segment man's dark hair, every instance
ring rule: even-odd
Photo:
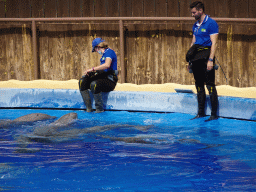
[[[194,1],[196,2],[193,2],[190,6],[191,9],[196,8],[197,10],[202,9],[204,13],[204,4],[203,3],[199,1]]]

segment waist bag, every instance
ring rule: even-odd
[[[194,44],[188,51],[186,55],[186,60],[187,62],[191,62],[202,59],[207,60],[208,60],[210,55],[211,47],[198,45]]]

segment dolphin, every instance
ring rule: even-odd
[[[199,140],[195,139],[190,139],[184,138],[182,139],[178,139],[177,141],[182,144],[188,143],[195,144],[200,144],[201,142]]]
[[[76,117],[76,115],[72,114],[68,114],[48,125],[44,127],[37,127],[32,134],[25,136],[27,138],[28,142],[30,141],[46,143],[59,142],[61,142],[81,137],[81,136],[89,134],[105,132],[110,130],[124,128],[129,128],[144,131],[150,127],[146,125],[144,129],[143,126],[130,125],[126,124],[114,124],[101,126],[97,126],[86,128],[76,129],[78,128],[67,127]],[[63,128],[70,128],[68,129],[61,129]]]
[[[20,145],[22,147],[21,148],[16,150],[16,152],[20,152],[29,151],[29,150],[25,148],[29,142],[33,141],[37,142],[41,142],[48,143],[53,142],[50,140],[51,136],[53,137],[57,134],[59,129],[66,127],[72,124],[77,118],[77,113],[69,113],[65,115],[64,115],[58,119],[51,123],[47,125],[41,126],[36,127],[32,133],[27,135],[21,135],[18,137],[16,139]]]
[[[46,114],[40,113],[33,113],[31,114],[25,115],[17,118],[13,120],[4,120],[0,121],[0,128],[8,127],[9,126],[19,124],[25,124],[34,122],[39,121],[53,119],[57,118],[55,116],[51,116]]]
[[[139,135],[132,137],[113,137],[105,136],[101,135],[100,137],[108,139],[112,141],[119,141],[127,143],[131,143],[148,144],[155,144],[159,142],[163,142],[166,140],[155,138],[157,137],[153,137],[149,135],[150,136],[144,135]]]
[[[225,145],[223,144],[211,144],[203,143],[200,141],[196,139],[179,139],[176,141],[182,144],[200,144],[206,147],[198,149],[199,150],[204,150],[210,148],[219,147]]]
[[[57,120],[50,124],[49,126],[65,126],[73,123],[75,119],[76,121],[77,117],[77,113],[72,112],[70,113],[69,113],[65,115],[64,115]]]
[[[109,137],[103,136],[103,138],[105,138],[109,139],[113,141],[121,141],[127,143],[133,143],[148,144],[154,144],[154,142],[145,140],[144,138],[136,137]]]
[[[143,136],[125,137],[112,137],[100,135],[98,136],[104,138],[111,140],[112,141],[120,141],[126,143],[131,143],[148,144],[155,144],[161,142],[167,142],[167,140],[155,138],[150,136],[143,135]],[[202,148],[198,150],[203,150],[208,148],[219,147],[225,144],[211,144],[201,143],[199,140],[195,139],[189,139],[183,138],[185,139],[179,139],[175,141],[181,144],[200,144],[205,146],[206,147]]]
[[[52,136],[56,134],[60,128],[62,128],[67,127],[67,126],[72,124],[77,118],[77,113],[71,112],[73,113],[69,113],[65,115],[64,115],[57,120],[46,126],[40,126],[35,129],[32,135],[41,136]]]
[[[33,113],[31,114],[25,115],[20,117],[13,120],[12,122],[33,122],[43,120],[53,119],[57,118],[55,116],[51,116],[46,114],[40,113]]]
[[[64,130],[59,129],[64,127],[62,123],[62,127],[59,123],[61,123],[57,120],[51,124],[46,127],[42,128],[36,128],[32,134],[27,136],[27,138],[31,141],[47,143],[55,142],[73,139],[78,137],[81,136],[88,134],[103,132],[114,129],[127,127],[131,127],[131,125],[119,125],[119,124],[100,126],[96,126],[88,128],[84,128],[80,129],[72,128]],[[68,117],[71,118],[71,116]]]

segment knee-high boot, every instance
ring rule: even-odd
[[[89,90],[83,90],[85,91],[80,91],[81,94],[84,102],[86,106],[86,111],[88,112],[92,112],[92,107],[90,95]]]
[[[205,117],[205,106],[206,96],[204,87],[200,87],[196,86],[197,90],[197,95],[198,107],[198,111],[197,115],[193,118],[191,119],[196,119],[201,117]]]
[[[211,105],[211,115],[209,119],[208,120],[208,121],[213,120],[218,118],[217,111],[218,113],[218,98],[217,91],[215,86],[211,86],[207,85],[207,88],[209,92]]]
[[[198,114],[200,117],[204,117],[205,115],[205,106],[206,96],[204,87],[197,87],[197,92],[198,108]]]
[[[103,103],[102,94],[100,93],[96,94],[94,94],[94,98],[95,102],[96,113],[99,113],[104,112],[103,105]]]

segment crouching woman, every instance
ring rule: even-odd
[[[92,112],[92,107],[90,95],[90,91],[92,91],[95,102],[96,113],[104,112],[102,94],[102,92],[108,92],[113,91],[116,85],[118,80],[117,75],[117,58],[116,54],[113,50],[109,48],[107,42],[101,38],[97,38],[92,41],[92,52],[97,52],[102,56],[100,60],[100,65],[92,68],[88,69],[84,72],[84,76],[79,80],[79,89],[84,102],[86,106],[86,112]]]

